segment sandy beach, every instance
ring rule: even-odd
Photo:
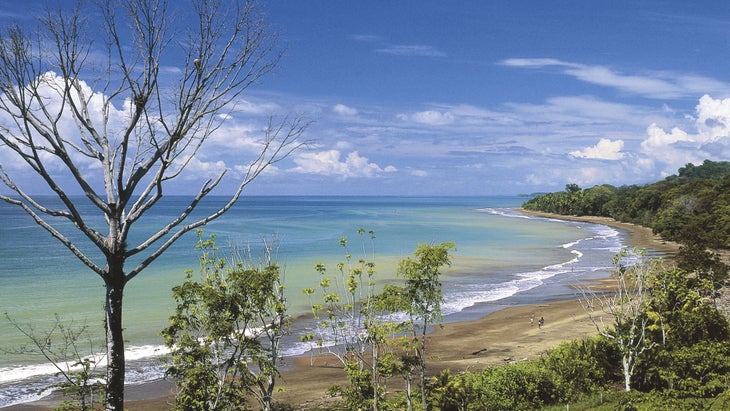
[[[429,353],[434,358],[429,360],[429,371],[434,374],[444,369],[450,369],[454,374],[463,371],[477,371],[488,366],[535,358],[564,341],[596,334],[596,330],[583,311],[576,299],[569,299],[541,304],[512,306],[490,314],[478,320],[443,324],[429,334],[427,346]],[[288,359],[288,367],[276,385],[284,391],[275,393],[276,401],[287,403],[298,409],[303,409],[332,401],[325,394],[326,389],[332,385],[346,383],[344,373],[333,358],[318,357],[310,367],[310,357]],[[670,257],[679,249],[677,244],[664,241],[652,234],[650,229],[631,224],[617,222],[609,218],[560,216],[550,214],[529,212],[529,214],[560,219],[596,223],[618,228],[628,233],[630,246],[659,250]],[[128,387],[125,408],[131,411],[142,410],[169,410],[172,399],[172,385],[164,380]],[[53,399],[5,408],[14,411],[46,410],[51,408]],[[606,287],[611,285],[610,279],[596,279],[595,287]],[[540,329],[536,321],[543,316],[546,324]],[[531,326],[530,319],[534,315],[535,323]],[[397,378],[393,378],[393,386],[397,386]]]

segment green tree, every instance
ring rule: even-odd
[[[656,268],[657,260],[643,260],[644,250],[623,250],[614,257],[613,261],[617,268],[614,274],[616,281],[616,289],[614,293],[608,294],[600,294],[588,289],[582,289],[581,305],[590,318],[600,335],[613,341],[618,347],[621,358],[621,368],[624,378],[624,391],[631,391],[631,382],[640,356],[654,346],[655,342],[649,338],[650,317],[646,314],[650,298],[649,284],[650,276]],[[629,266],[626,262],[627,258],[638,261]],[[610,324],[604,321],[604,315],[611,319]]]
[[[325,264],[319,263],[314,267],[319,276],[318,288],[305,288],[302,292],[310,298],[316,331],[302,337],[304,341],[316,341],[319,346],[338,359],[350,380],[350,387],[335,386],[330,389],[331,394],[342,396],[350,409],[367,408],[378,410],[387,390],[387,379],[394,373],[392,356],[388,336],[396,335],[402,324],[388,317],[399,300],[394,296],[379,295],[376,289],[376,266],[373,260],[375,235],[373,231],[367,231],[361,228],[357,230],[360,238],[359,258],[353,257],[348,239],[344,236],[339,241],[345,252],[344,261],[339,262],[334,275],[329,275]]]
[[[717,291],[726,285],[730,271],[730,267],[725,263],[717,252],[710,251],[701,243],[686,243],[680,247],[676,257],[678,267],[684,271],[688,276],[692,276],[697,287],[702,287],[703,296],[710,297],[714,299],[717,295]],[[703,281],[705,284],[698,284]]]
[[[175,378],[178,386],[175,409],[234,410],[248,408],[244,399],[248,395],[255,397],[263,410],[270,410],[280,359],[280,341],[286,330],[286,304],[279,266],[272,262],[268,251],[264,266],[258,266],[235,255],[228,258],[219,257],[213,236],[208,239],[202,239],[202,231],[198,231],[199,240],[196,247],[201,250],[201,280],[192,280],[192,272],[187,272],[187,281],[172,289],[177,305],[169,326],[162,331],[166,346],[171,350],[171,363],[166,374]]]
[[[565,191],[537,195],[523,204],[524,209],[567,215],[571,214],[582,215],[610,216],[617,220],[639,224],[650,228],[665,239],[685,244],[698,244],[710,250],[730,248],[730,162],[718,162],[706,161],[700,166],[688,165],[679,169],[678,175],[670,176],[663,180],[643,186],[622,186],[617,189],[607,184],[582,190],[575,184],[567,184]]]
[[[719,376],[725,375],[728,369],[728,346],[727,341],[730,336],[730,326],[725,316],[718,311],[709,297],[715,292],[712,282],[679,268],[675,267],[659,271],[651,279],[651,296],[646,314],[651,321],[649,329],[652,334],[651,338],[661,343],[643,357],[638,366],[636,375],[639,389],[647,390],[671,390],[676,396],[696,396],[717,395]]]
[[[581,196],[578,214],[581,215],[608,216],[610,215],[608,206],[615,197],[616,195],[616,188],[607,184],[603,184],[605,185],[595,186],[583,191],[583,195]]]
[[[278,64],[281,54],[277,51],[276,38],[266,25],[253,0],[227,2],[220,0],[197,0],[181,2],[162,0],[101,0],[93,11],[81,0],[72,11],[46,11],[32,32],[18,24],[3,28],[0,39],[0,112],[5,120],[0,127],[0,150],[26,167],[15,171],[6,164],[0,165],[0,179],[14,194],[0,196],[0,200],[21,208],[102,280],[105,288],[105,316],[107,376],[106,409],[122,411],[124,407],[125,360],[122,311],[125,286],[185,234],[221,216],[235,204],[243,189],[267,168],[301,146],[298,138],[307,126],[299,119],[269,125],[248,165],[242,167],[237,187],[225,203],[208,215],[194,215],[197,205],[223,181],[227,171],[203,178],[196,194],[168,221],[154,227],[154,233],[145,238],[130,234],[138,232],[134,228],[160,201],[171,182],[181,175],[204,143],[219,129],[245,91]],[[32,196],[27,190],[39,190],[38,186],[22,186],[17,177],[31,173],[53,194],[48,197]],[[83,238],[77,242],[70,230],[78,230]],[[83,200],[71,196],[77,192],[83,193]]]
[[[532,361],[526,361],[502,366],[489,367],[477,373],[468,373],[463,376],[463,382],[465,394],[461,395],[467,405],[466,410],[537,410],[555,402],[560,396],[557,385],[558,375]]]
[[[554,399],[564,403],[576,400],[583,394],[600,390],[607,388],[614,383],[615,354],[614,345],[610,340],[600,336],[586,338],[563,342],[557,347],[548,351],[545,355],[536,360],[539,366],[553,372],[560,378],[556,380],[556,391],[560,394],[552,395]]]
[[[579,193],[582,189],[580,188],[578,184],[572,183],[568,184],[566,184],[565,191],[570,194],[575,194]]]
[[[679,168],[678,173],[678,178],[691,179],[695,179],[699,178],[704,179],[711,179],[718,180],[730,174],[730,162],[714,162],[710,160],[704,160],[700,166],[695,166],[691,163],[689,163],[683,167]]]
[[[398,274],[405,279],[403,296],[406,300],[406,310],[411,321],[413,338],[418,341],[416,352],[419,368],[421,391],[421,398],[425,410],[428,410],[426,378],[426,334],[430,326],[441,320],[441,304],[443,300],[442,285],[440,279],[442,268],[451,264],[451,257],[449,252],[455,248],[455,244],[451,242],[445,242],[434,246],[427,244],[420,244],[414,252],[415,258],[407,258],[401,261],[398,268]]]
[[[404,280],[404,284],[385,284],[378,293],[374,257],[374,232],[358,229],[362,241],[361,258],[355,259],[350,252],[348,238],[342,237],[339,244],[345,249],[345,260],[337,264],[336,274],[329,277],[325,265],[320,263],[315,266],[320,278],[318,288],[304,288],[303,293],[311,298],[315,332],[302,338],[306,341],[317,341],[319,346],[338,359],[347,373],[350,387],[333,387],[330,392],[344,397],[348,408],[369,408],[376,410],[386,406],[387,380],[394,375],[401,374],[406,384],[407,408],[412,410],[411,384],[413,369],[421,370],[422,400],[426,405],[425,370],[425,333],[429,327],[441,318],[442,291],[439,277],[441,268],[450,263],[449,251],[454,247],[453,243],[445,243],[435,246],[422,244],[415,250],[415,259],[408,258],[400,262],[398,273]],[[400,312],[408,313],[409,321],[398,321],[394,315]],[[407,332],[412,334],[412,338],[398,338],[398,333]],[[369,239],[370,249],[365,245]],[[415,327],[422,333],[420,337]]]

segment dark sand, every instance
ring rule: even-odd
[[[477,371],[491,365],[535,358],[564,341],[597,334],[596,330],[576,299],[570,299],[541,304],[512,306],[492,313],[478,320],[450,323],[439,326],[428,336],[427,349],[433,359],[428,359],[429,370],[434,373],[444,369],[451,369],[452,373],[463,371]],[[314,359],[314,365],[310,367],[310,357],[288,359],[288,367],[276,385],[284,391],[275,393],[275,400],[291,404],[298,409],[333,401],[325,395],[326,389],[335,384],[345,384],[346,380],[342,369],[334,358],[323,356]],[[661,251],[670,257],[676,253],[679,245],[663,241],[652,233],[650,229],[632,224],[617,222],[609,218],[561,216],[543,213],[528,213],[558,219],[595,223],[614,227],[628,232],[631,246]],[[131,411],[168,410],[173,399],[172,391],[174,387],[165,380],[127,387],[125,408]],[[15,411],[49,410],[57,399],[51,398],[43,401],[10,407],[5,409]],[[598,279],[593,287],[610,287],[612,283],[609,279]],[[545,325],[539,329],[536,320],[545,317]],[[535,324],[530,326],[530,318],[534,314]],[[398,378],[393,378],[394,387]]]

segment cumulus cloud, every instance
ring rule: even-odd
[[[374,177],[384,173],[391,173],[398,170],[393,166],[388,166],[381,168],[378,164],[369,162],[368,158],[359,155],[358,151],[353,151],[346,155],[344,160],[341,159],[342,153],[338,150],[328,150],[312,153],[301,153],[293,160],[297,166],[290,171],[308,174],[314,174],[339,177],[344,179],[355,177]]]
[[[647,129],[647,134],[648,136],[641,144],[642,151],[646,154],[655,155],[660,151],[679,142],[690,142],[692,139],[687,133],[680,129],[675,127],[669,132],[667,132],[661,128],[655,123],[652,123]]]
[[[620,140],[600,139],[598,143],[594,146],[585,148],[584,150],[571,151],[569,154],[574,157],[582,158],[606,160],[621,160],[624,156],[622,150],[624,146],[624,141]]]
[[[260,153],[270,115],[280,107],[277,103],[248,100],[239,100],[232,103],[231,110],[216,116],[213,131],[202,146],[197,145],[198,140],[193,136],[192,144],[181,147],[183,151],[173,164],[174,172],[180,171],[183,180],[192,179],[202,180],[215,175],[227,168],[234,170],[243,169]],[[110,145],[117,146],[128,126],[135,105],[130,99],[112,98],[99,91],[95,91],[89,83],[79,79],[78,86],[87,100],[88,115],[92,123],[104,126],[104,137],[109,139]],[[54,125],[69,145],[85,148],[78,125],[67,106],[63,105],[64,97],[60,92],[64,80],[58,73],[46,72],[39,77],[39,92],[51,116],[58,116],[58,120]],[[76,167],[88,180],[93,187],[102,187],[101,163],[95,157],[70,149],[69,153]],[[0,145],[0,164],[20,186],[28,185],[25,171],[28,167],[17,154]],[[51,154],[41,153],[44,165],[57,179],[62,186],[70,191],[79,189],[73,179],[67,176],[67,166]],[[0,109],[0,123],[8,133],[20,134],[11,116]],[[148,139],[132,140],[128,151],[147,154],[150,148]],[[74,93],[70,98],[79,98]],[[0,100],[6,98],[0,94]]]
[[[40,75],[37,79],[38,83],[38,93],[43,101],[43,109],[48,111],[50,117],[57,117],[53,125],[60,136],[69,144],[85,149],[85,144],[79,131],[79,126],[64,102],[65,97],[62,92],[65,79],[54,72],[50,71]],[[131,103],[129,99],[114,101],[106,105],[106,96],[93,90],[86,81],[80,80],[77,85],[86,100],[88,116],[93,124],[100,124],[105,121],[106,136],[114,143],[117,136],[122,134],[126,127],[130,114]],[[80,153],[79,150],[69,149],[68,154],[76,166],[83,174],[95,177],[98,173],[89,172],[99,168],[99,162],[92,156]],[[26,134],[19,129],[14,117],[21,114],[12,109],[13,105],[6,101],[2,102],[14,115],[10,114],[4,110],[0,111],[0,122],[6,135],[22,137]],[[8,150],[4,150],[0,144],[0,162],[7,171],[27,170],[27,165],[20,156]],[[46,169],[55,174],[66,171],[67,167],[57,156],[41,151],[40,156]],[[30,102],[30,111],[40,111],[41,109],[37,102]],[[68,98],[78,100],[79,96],[73,92]],[[37,139],[35,144],[44,145],[41,139]],[[1,95],[0,100],[4,100],[7,96]],[[26,146],[23,144],[18,145],[22,148]]]
[[[714,99],[705,94],[695,107],[696,117],[693,117],[694,131],[690,133],[675,126],[668,131],[653,122],[647,129],[647,137],[641,144],[641,151],[648,161],[659,164],[664,174],[675,172],[677,168],[690,162],[699,163],[705,159],[718,160],[726,160],[730,155],[730,99]]]
[[[712,98],[705,94],[700,100],[696,108],[697,115],[696,122],[698,129],[697,142],[703,144],[717,142],[721,140],[727,140],[730,129],[730,98],[721,100]]]
[[[675,99],[689,96],[693,96],[710,91],[720,93],[727,93],[730,89],[730,84],[707,77],[666,71],[658,72],[645,72],[637,74],[627,74],[619,72],[609,67],[597,65],[588,65],[547,58],[515,58],[503,60],[501,64],[505,66],[521,68],[536,69],[552,67],[558,69],[562,74],[571,76],[581,81],[589,83],[617,89],[621,91],[650,98],[665,99]]]

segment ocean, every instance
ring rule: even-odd
[[[355,245],[358,227],[375,232],[375,261],[379,280],[394,280],[397,261],[412,254],[419,243],[455,242],[453,265],[442,276],[445,301],[443,307],[444,321],[458,321],[479,317],[506,306],[559,299],[575,293],[571,286],[589,279],[604,278],[612,271],[611,257],[627,245],[625,233],[607,226],[534,217],[514,211],[526,198],[520,197],[351,197],[265,196],[242,198],[231,211],[205,227],[206,234],[217,234],[217,243],[223,250],[230,246],[250,248],[255,256],[261,249],[262,239],[277,239],[276,261],[282,266],[291,316],[308,312],[307,301],[300,290],[317,285],[318,275],[313,268],[319,261],[332,268],[344,257],[338,240],[346,235]],[[0,202],[0,314],[6,313],[16,323],[40,336],[51,328],[57,313],[64,323],[88,327],[95,337],[83,347],[91,351],[103,351],[103,282],[19,208]],[[128,382],[133,384],[163,377],[161,355],[164,351],[160,335],[174,306],[170,288],[184,281],[186,270],[197,271],[199,254],[194,248],[196,238],[194,232],[180,239],[170,250],[128,284],[125,292],[124,325],[127,344]],[[41,357],[21,352],[30,342],[4,315],[0,320],[0,407],[38,399],[40,389],[56,381],[54,366]],[[132,229],[138,230],[130,242],[138,241],[178,214],[187,203],[187,197],[166,198]],[[303,320],[295,324],[284,346],[287,355],[302,355],[308,347],[297,338],[312,325]],[[85,250],[93,250],[69,223],[61,227]],[[199,206],[199,215],[212,210],[225,199],[213,198]],[[80,201],[83,211],[93,212],[93,206]],[[98,218],[91,223],[103,229],[103,220]]]

